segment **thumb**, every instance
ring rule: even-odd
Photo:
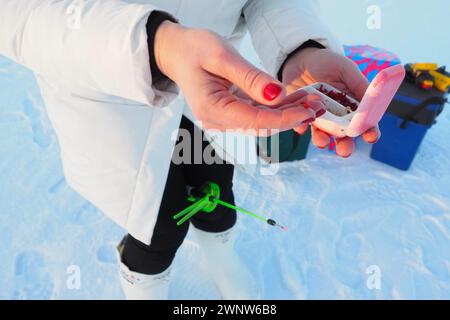
[[[268,106],[274,106],[281,103],[286,96],[286,89],[278,80],[254,66],[240,55],[237,51],[229,50],[224,58],[223,56],[220,63],[207,71],[226,79],[246,93],[250,97],[258,103]]]
[[[343,78],[342,80],[350,91],[358,101],[361,101],[369,85],[367,78],[363,75],[356,64],[352,60],[348,60],[349,63],[345,65],[344,69],[342,74]]]

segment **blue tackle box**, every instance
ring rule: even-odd
[[[430,90],[424,90],[409,81],[405,80],[402,84],[399,90],[384,116],[379,124],[382,135],[379,141],[372,147],[371,158],[402,170],[408,170],[411,165],[428,130],[436,123],[436,119],[443,110],[446,100],[447,94],[434,89]]]

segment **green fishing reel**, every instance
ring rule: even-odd
[[[177,223],[177,226],[180,226],[199,212],[213,213],[219,204],[228,208],[238,211],[265,222],[269,225],[279,227],[286,232],[287,228],[278,224],[277,222],[272,219],[267,219],[263,217],[244,209],[220,200],[220,189],[219,185],[213,182],[207,182],[200,188],[195,188],[191,189],[188,195],[187,200],[193,204],[173,216],[174,221],[180,219]]]
[[[200,189],[200,193],[199,195],[195,195],[194,196],[195,192],[194,190],[194,194],[189,194],[187,199],[191,202],[196,202],[200,200],[205,197],[210,201],[206,202],[205,201],[205,206],[200,211],[210,213],[214,211],[218,205],[219,204],[213,200],[216,199],[220,199],[220,188],[217,184],[212,182],[208,182],[201,188]]]
[[[190,190],[187,200],[194,203],[188,207],[175,215],[173,217],[174,220],[180,219],[177,223],[178,227],[187,221],[195,215],[200,212],[212,213],[216,208],[218,204],[216,200],[220,198],[220,188],[217,184],[212,182],[209,182],[204,184],[201,188],[197,189],[195,188]]]

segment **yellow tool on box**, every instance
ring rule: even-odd
[[[407,77],[414,82],[420,87],[426,90],[434,88],[444,93],[450,91],[450,73],[446,71],[445,67],[440,67],[435,63],[412,63],[406,65],[405,68],[407,73]]]
[[[445,70],[445,66],[436,70],[431,70],[430,73],[435,79],[435,88],[442,92],[448,92],[450,89],[450,73]]]

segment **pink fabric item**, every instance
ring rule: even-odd
[[[344,46],[345,54],[348,58],[352,59],[359,67],[361,71],[370,81],[382,70],[395,65],[401,63],[400,59],[396,54],[385,49],[373,47],[368,45],[357,45],[353,46]]]

